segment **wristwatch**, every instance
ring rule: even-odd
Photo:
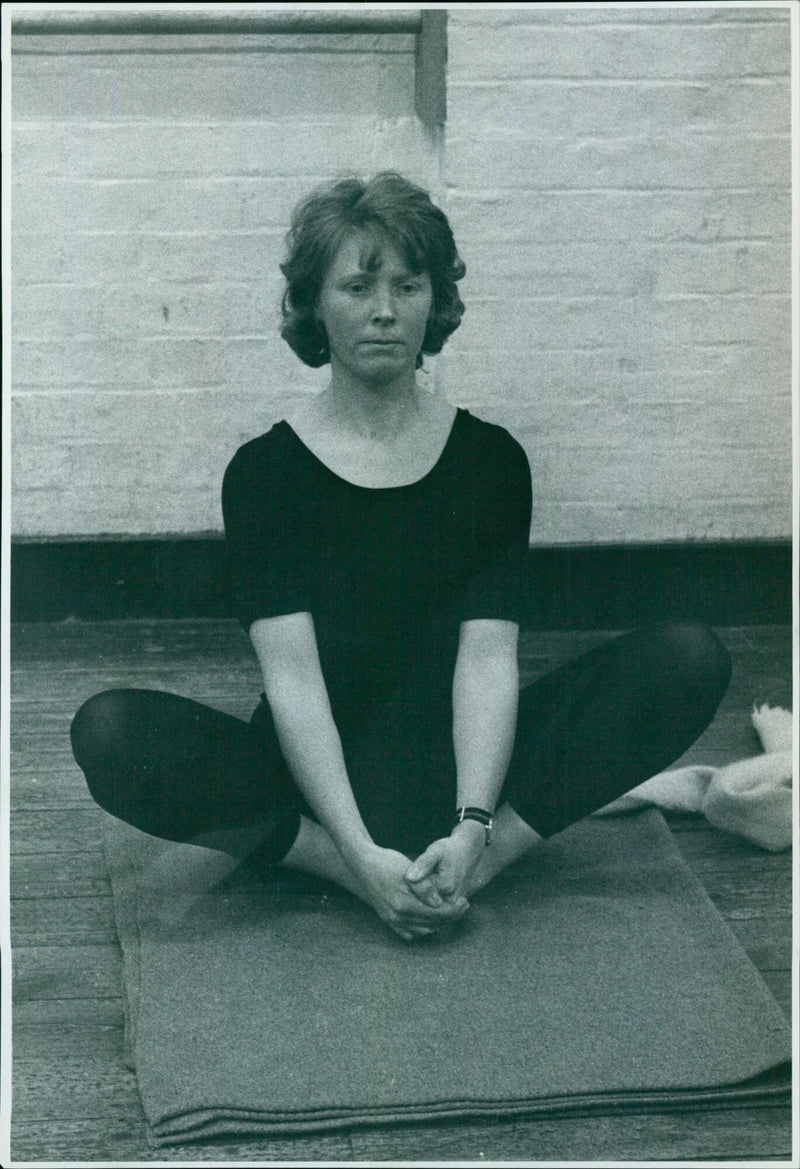
[[[474,820],[480,823],[484,827],[485,833],[485,844],[488,848],[491,842],[494,820],[493,813],[481,808],[469,806],[465,806],[457,809],[456,818],[456,823],[460,823],[466,820]]]

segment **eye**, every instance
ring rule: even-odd
[[[401,284],[401,290],[404,294],[411,295],[417,293],[420,289],[420,283],[417,281],[406,281]]]
[[[347,290],[352,293],[358,295],[364,293],[367,289],[367,284],[363,281],[352,281],[347,286]]]

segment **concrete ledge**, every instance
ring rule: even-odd
[[[417,10],[342,10],[338,11],[265,9],[259,12],[245,11],[151,11],[129,12],[123,11],[14,13],[12,19],[12,32],[14,36],[91,35],[187,35],[221,33],[255,34],[272,33],[396,33],[419,32],[423,15]]]
[[[782,542],[532,548],[529,555],[528,629],[618,629],[670,617],[696,617],[717,626],[791,623],[792,558],[790,541]],[[230,616],[224,542],[217,536],[191,538],[82,540],[14,543],[11,550],[11,618],[18,622],[129,618],[217,618]]]

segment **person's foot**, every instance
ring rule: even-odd
[[[302,816],[300,830],[291,848],[279,864],[285,867],[300,870],[335,882],[369,904],[369,899],[366,890],[345,863],[328,833],[321,825]],[[504,804],[495,815],[491,846],[484,851],[472,876],[467,895],[468,899],[488,884],[498,873],[518,859],[541,841],[542,837],[520,818],[509,804]]]
[[[290,850],[279,863],[283,866],[315,875],[337,883],[367,903],[372,904],[367,888],[346,864],[327,831],[318,823],[301,816],[300,830]],[[431,882],[427,880],[412,892],[425,904],[431,907],[441,906],[442,901]]]
[[[522,856],[542,840],[541,836],[519,817],[509,804],[505,804],[495,813],[491,845],[485,849],[472,875],[467,895],[470,898],[489,883],[497,874]]]
[[[353,872],[349,869],[328,833],[320,824],[301,815],[300,822],[300,829],[290,850],[280,862],[281,866],[298,870],[335,882],[362,899],[367,901],[366,892]]]

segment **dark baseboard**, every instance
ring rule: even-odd
[[[792,568],[791,543],[783,542],[532,548],[530,556],[527,629],[621,629],[673,617],[695,617],[714,625],[787,624],[792,620],[791,590]],[[11,615],[13,622],[60,621],[71,617],[90,620],[132,618],[230,618],[224,542],[214,537],[116,540],[28,541],[11,544]]]

